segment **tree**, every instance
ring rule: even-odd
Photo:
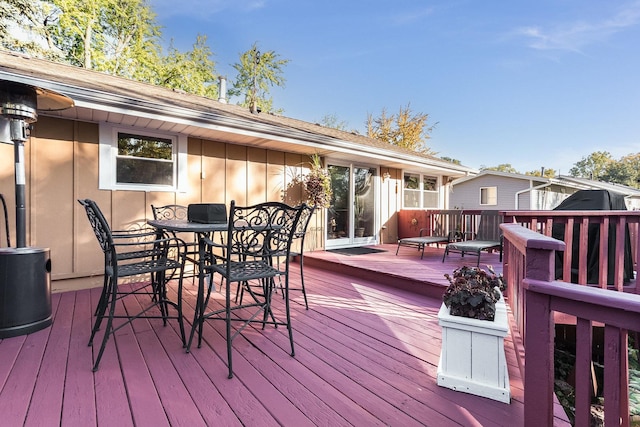
[[[441,159],[452,163],[457,165],[461,165],[462,164],[460,160],[445,156],[441,156]]]
[[[156,84],[174,89],[179,89],[189,93],[208,97],[214,99],[218,99],[218,88],[215,82],[215,63],[211,58],[213,54],[207,44],[207,37],[203,35],[198,35],[191,51],[182,53],[171,45],[167,56],[162,58],[162,64],[154,81]]]
[[[605,170],[601,176],[601,180],[608,182],[616,183],[636,188],[640,188],[640,153],[635,153],[623,157],[619,160],[609,162]]]
[[[599,180],[606,170],[609,163],[613,161],[610,153],[605,151],[592,152],[589,156],[584,157],[579,161],[575,163],[573,167],[569,170],[569,174],[574,177],[581,177],[595,180]]]
[[[489,170],[502,172],[511,173],[519,173],[511,164],[507,163],[505,164],[500,164],[496,166],[490,167],[489,167],[482,165],[479,170]]]
[[[70,63],[79,67],[89,68],[132,79],[172,88],[199,95],[217,98],[218,87],[213,83],[215,79],[215,63],[209,58],[213,55],[206,43],[206,37],[198,35],[191,51],[181,52],[171,46],[167,55],[163,56],[160,41],[161,31],[155,20],[156,16],[145,0],[0,0],[0,46],[10,50],[23,52],[36,56]]]
[[[272,97],[268,96],[270,87],[275,86],[284,87],[285,79],[283,76],[283,69],[289,61],[288,59],[280,59],[280,55],[274,51],[260,52],[256,41],[250,49],[240,54],[240,62],[232,65],[238,73],[235,81],[229,91],[229,95],[243,98],[238,104],[239,105],[250,108],[252,112],[258,112],[262,111],[266,112],[281,113],[282,109],[274,110]]]
[[[0,2],[0,47],[7,50],[25,53],[35,56],[59,61],[62,53],[54,46],[50,33],[53,24],[57,24],[57,18],[59,11],[54,5],[47,1],[21,0],[5,0]]]
[[[111,0],[110,7],[102,12],[104,19],[101,23],[102,35],[104,42],[104,52],[103,63],[95,63],[95,68],[112,74],[143,81],[150,81],[152,76],[156,74],[156,69],[160,55],[160,28],[156,23],[156,15],[147,3],[147,0]]]
[[[62,12],[55,36],[56,43],[66,54],[68,61],[75,65],[145,81],[154,73],[159,53],[159,44],[160,30],[155,21],[155,15],[145,0],[53,0]]]
[[[540,170],[535,170],[524,173],[527,175],[539,177],[543,176],[542,171],[544,171],[544,177],[549,178],[553,178],[556,176],[556,172],[554,169],[548,168],[544,168],[544,167]]]
[[[322,126],[332,128],[343,131],[348,131],[348,122],[341,120],[334,114],[327,114],[321,118],[320,123]]]
[[[380,115],[376,119],[369,113],[367,117],[367,135],[372,138],[378,139],[387,143],[419,152],[425,154],[436,154],[431,149],[426,146],[426,140],[430,138],[430,134],[436,124],[426,127],[429,115],[424,113],[412,113],[409,103],[406,107],[400,107],[399,111],[397,115],[387,115],[386,109],[383,109]]]

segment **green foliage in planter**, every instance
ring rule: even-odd
[[[451,315],[460,316],[482,320],[488,320],[493,321],[495,317],[495,304],[500,298],[500,292],[497,290],[503,291],[505,287],[504,281],[502,275],[497,275],[491,266],[487,266],[489,273],[481,268],[464,266],[453,271],[453,277],[446,273],[445,276],[450,284],[444,294],[443,299],[445,304],[449,309]]]

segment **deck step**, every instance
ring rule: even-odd
[[[380,270],[372,270],[370,266],[361,266],[336,262],[335,260],[331,260],[314,256],[312,252],[311,254],[305,254],[305,266],[309,266],[323,270],[332,271],[333,273],[351,276],[359,279],[373,282],[399,289],[417,293],[417,294],[439,299],[442,298],[443,293],[447,286],[441,283],[434,283],[427,280],[414,279],[392,272]]]

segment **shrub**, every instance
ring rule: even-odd
[[[504,281],[502,275],[497,275],[491,266],[487,266],[489,272],[485,271],[481,268],[464,266],[453,271],[453,276],[446,274],[445,275],[450,284],[444,294],[443,299],[445,304],[449,309],[451,315],[460,316],[482,320],[488,320],[493,321],[495,317],[495,303],[500,299],[501,293],[505,288]]]

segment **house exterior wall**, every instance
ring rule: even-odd
[[[41,116],[35,125],[29,141],[25,144],[27,216],[27,245],[50,248],[52,260],[52,291],[102,286],[103,256],[78,199],[91,198],[97,202],[113,229],[125,229],[141,225],[152,218],[151,205],[182,204],[209,202],[224,202],[228,205],[232,199],[242,206],[267,201],[283,201],[292,204],[302,202],[302,189],[296,188],[288,189],[284,195],[283,190],[295,175],[304,171],[302,166],[309,161],[307,156],[221,142],[192,138],[188,138],[188,189],[187,193],[142,191],[111,191],[98,189],[99,167],[99,124],[47,117]],[[380,211],[381,241],[388,242],[397,240],[397,211],[400,205],[396,181],[401,179],[401,171],[394,169],[381,169],[381,174],[388,171],[392,177],[381,184]],[[11,238],[15,243],[15,210],[13,145],[0,143],[0,191],[7,200]],[[317,210],[309,226],[310,236],[306,238],[307,249],[323,247],[325,220],[323,210]]]
[[[512,210],[516,208],[515,203],[516,193],[529,188],[529,182],[525,180],[492,175],[483,175],[457,184],[452,187],[449,205],[451,209],[461,209],[480,210],[485,209]],[[497,205],[480,205],[480,188],[485,187],[497,187]],[[529,209],[529,192],[520,196],[519,201],[521,204],[520,209]]]
[[[560,204],[565,199],[575,192],[575,189],[569,189],[564,187],[554,186],[550,186],[540,190],[533,190],[534,198],[534,204],[531,210],[552,210]]]

